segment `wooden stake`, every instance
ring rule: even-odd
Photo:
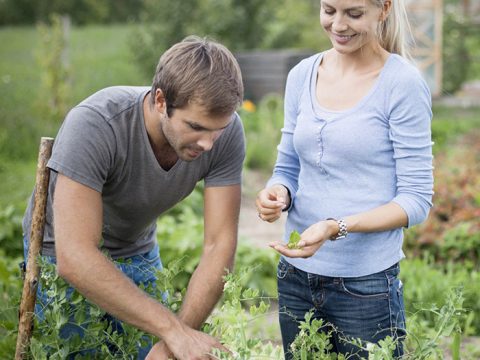
[[[45,222],[47,197],[49,180],[49,170],[46,166],[51,155],[54,138],[41,137],[40,146],[36,174],[34,204],[31,227],[29,248],[26,271],[21,301],[19,311],[19,321],[15,360],[20,360],[26,357],[33,328],[33,323],[34,309],[40,269],[37,261],[37,257],[41,252]]]

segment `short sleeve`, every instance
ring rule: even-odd
[[[232,123],[225,131],[217,141],[218,145],[215,149],[212,157],[212,161],[207,174],[204,179],[205,187],[220,186],[224,186],[240,184],[242,179],[242,170],[245,157],[245,137],[242,123],[238,114],[235,114],[235,118]]]
[[[115,151],[115,140],[113,132],[107,121],[98,113],[94,110],[86,106],[78,106],[70,111],[61,127],[55,140],[51,158],[48,163],[49,168],[97,191],[101,192],[113,163]]]

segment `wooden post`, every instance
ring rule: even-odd
[[[34,202],[27,264],[22,296],[19,311],[19,321],[15,360],[20,360],[26,357],[33,328],[33,323],[34,309],[40,269],[37,262],[37,258],[41,251],[44,230],[46,211],[46,207],[49,179],[49,171],[46,166],[51,154],[53,142],[53,138],[42,137],[40,145],[36,174]]]

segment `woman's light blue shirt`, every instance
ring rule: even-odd
[[[393,201],[402,207],[408,216],[408,227],[425,221],[430,208],[433,191],[431,124],[431,96],[428,88],[417,69],[400,56],[391,53],[377,80],[366,96],[351,109],[340,111],[331,111],[320,106],[316,99],[316,76],[323,52],[304,60],[291,70],[287,81],[285,99],[285,120],[277,160],[272,177],[266,185],[283,184],[289,189],[292,199],[285,230],[285,242],[293,229],[302,232],[311,225],[329,217],[340,218],[370,210]],[[402,249],[403,229],[399,228],[394,230],[371,233],[350,233],[347,238],[335,242],[327,241],[312,258],[286,260],[301,270],[321,275],[337,277],[354,277],[367,275],[386,269],[404,257]]]

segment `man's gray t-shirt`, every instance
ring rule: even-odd
[[[190,162],[180,160],[167,172],[159,165],[149,142],[143,117],[143,101],[150,89],[146,87],[110,87],[95,93],[70,111],[60,129],[55,141],[51,158],[48,163],[51,173],[47,206],[47,216],[44,236],[43,255],[55,256],[52,205],[57,173],[61,173],[68,177],[101,193],[103,204],[103,246],[113,258],[137,255],[151,250],[156,240],[156,218],[192,192],[197,182],[203,179],[206,187],[240,184],[245,150],[245,144],[242,124],[238,114],[214,144],[212,149]],[[23,221],[24,232],[29,234],[31,222],[33,195]]]

